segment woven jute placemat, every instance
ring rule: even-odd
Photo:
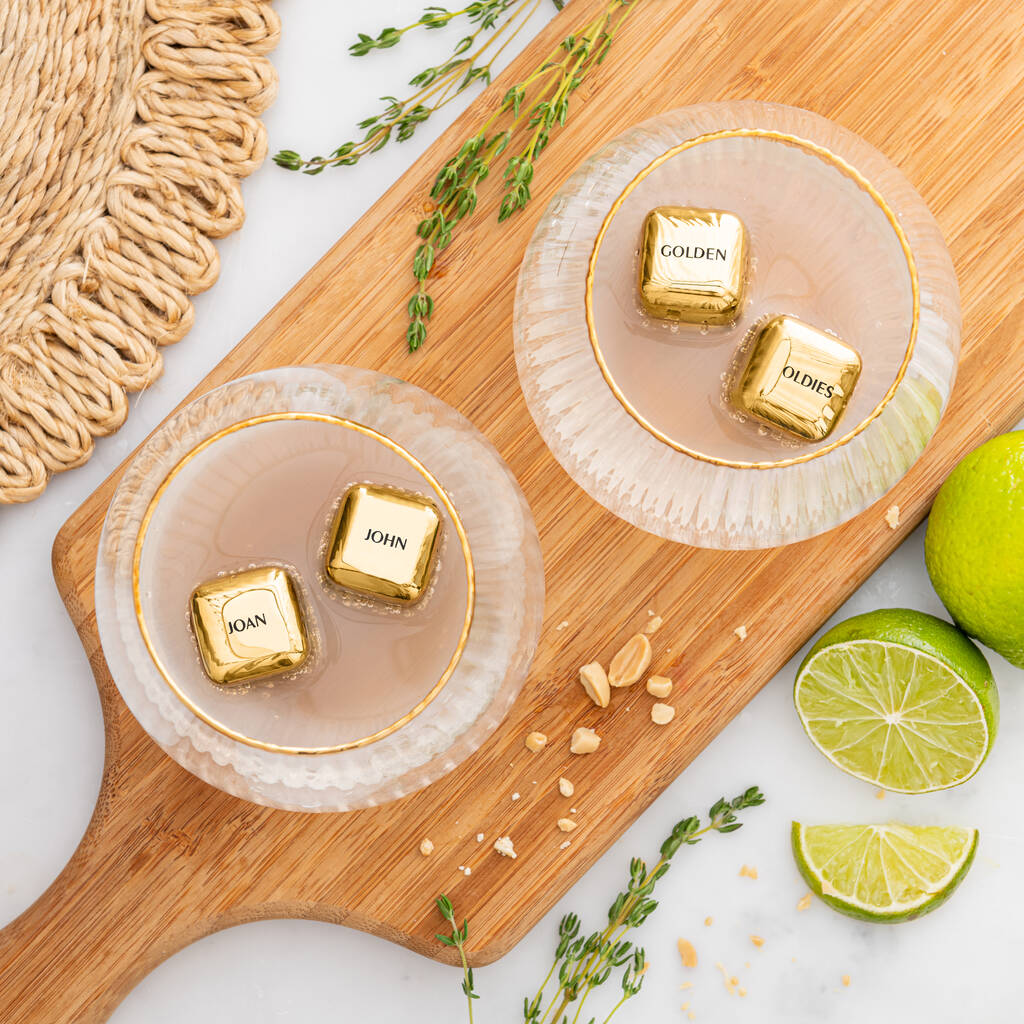
[[[266,154],[265,131],[258,117],[276,94],[276,77],[267,55],[280,37],[277,16],[261,0],[7,0],[0,12],[0,502],[25,502],[41,494],[49,475],[81,464],[90,457],[95,437],[116,431],[128,412],[127,393],[144,388],[162,372],[161,347],[181,339],[194,321],[190,296],[209,288],[218,274],[218,254],[212,241],[240,227],[244,216],[239,181],[258,166]]]

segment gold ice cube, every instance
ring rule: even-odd
[[[307,658],[308,646],[302,615],[291,579],[285,570],[275,567],[253,569],[213,579],[197,587],[190,598],[192,622],[201,657],[208,676],[216,683],[231,684],[254,679],[298,667]]]
[[[428,499],[394,488],[365,484],[352,487],[343,499],[335,520],[327,558],[327,574],[339,585],[367,595],[412,604],[423,595],[429,580],[440,527],[440,515],[435,505]]]
[[[836,337],[791,316],[781,315],[770,319],[760,327],[751,349],[746,366],[733,393],[737,405],[762,421],[808,440],[821,441],[831,432],[849,400],[861,370],[861,361],[857,352]]]
[[[749,246],[746,228],[738,217],[725,211],[666,206],[653,209],[645,219],[640,265],[640,299],[645,312],[655,317],[695,324],[723,325],[733,323],[740,313],[746,285]]]

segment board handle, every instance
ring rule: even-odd
[[[132,772],[111,767],[111,723],[108,717],[108,762],[94,815],[80,845],[55,881],[33,905],[0,932],[0,1020],[5,1024],[96,1024],[106,1021],[125,995],[154,967],[193,940],[252,917],[236,905],[241,893],[223,885],[221,841],[231,836],[207,836],[198,822],[217,812],[212,805],[227,797],[183,772],[187,782],[167,766],[166,757],[134,725],[135,741],[121,746],[119,764],[126,753]],[[189,791],[191,812],[183,823],[170,813],[169,785]]]

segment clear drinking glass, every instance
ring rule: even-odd
[[[652,533],[684,543],[717,548],[764,548],[807,538],[845,521],[884,495],[920,455],[938,423],[954,382],[960,338],[959,296],[952,264],[937,226],[922,200],[898,170],[862,139],[828,120],[797,108],[752,102],[725,102],[682,108],[640,124],[607,144],[571,176],[539,222],[520,271],[514,323],[517,364],[527,404],[549,448],[577,483],[614,514]],[[639,305],[637,281],[641,230],[647,211],[666,204],[737,213],[749,230],[751,258],[747,296],[738,320],[730,326],[694,325],[653,319]],[[864,366],[851,398],[832,434],[819,442],[790,438],[742,413],[728,398],[755,326],[776,313],[794,316],[838,336],[859,352]]]
[[[341,366],[281,368],[240,379],[204,395],[172,417],[137,454],[118,487],[104,526],[96,573],[97,618],[105,656],[120,692],[140,723],[174,760],[212,784],[246,799],[286,809],[347,810],[399,797],[436,779],[474,751],[500,722],[523,683],[537,643],[543,606],[543,577],[538,537],[518,483],[492,446],[455,410],[416,387],[371,371]],[[195,586],[221,574],[267,565],[284,567],[293,576],[310,641],[310,654],[298,669],[238,686],[215,685],[204,673],[189,621],[189,597]],[[442,526],[430,584],[420,600],[406,608],[360,596],[335,585],[324,573],[328,536],[341,496],[353,483],[384,484],[426,496],[439,508]]]

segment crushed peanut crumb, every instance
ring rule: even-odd
[[[723,982],[729,994],[735,994],[735,990],[738,983],[738,979],[729,973],[721,962],[716,962],[715,966],[721,973],[723,978]]]
[[[598,706],[604,708],[608,707],[610,700],[610,689],[608,677],[602,665],[595,661],[581,667],[579,671],[579,680],[589,698]]]
[[[660,699],[666,699],[671,693],[673,688],[673,684],[671,679],[667,677],[658,675],[654,675],[648,678],[646,685],[646,689],[649,694]]]
[[[547,744],[547,737],[543,732],[535,731],[528,734],[524,741],[526,748],[532,752],[536,753],[542,750]]]
[[[641,632],[631,637],[613,658],[609,666],[608,679],[610,686],[615,688],[628,686],[637,682],[650,665],[652,653],[649,639]]]
[[[429,838],[424,838],[419,845],[419,851],[424,856],[430,855],[435,849],[434,845]]]
[[[648,635],[652,635],[660,628],[663,623],[663,620],[661,616],[653,615],[643,628],[643,632]]]
[[[467,866],[463,868],[463,872],[466,877],[470,876],[472,872],[471,871],[471,867]]]
[[[885,798],[885,791],[881,789],[877,789],[874,795],[876,799],[881,800]]]
[[[513,792],[511,796],[511,800],[514,802],[519,800],[521,795],[517,792]]]
[[[510,836],[504,836],[497,839],[493,845],[493,849],[501,855],[516,860],[517,854],[514,848],[513,841]]]
[[[811,893],[807,893],[797,902],[797,911],[803,911],[811,907],[812,897]]]
[[[695,1011],[690,1010],[687,1015],[689,1020],[694,1020],[696,1017]]]
[[[851,983],[851,978],[849,974],[844,974],[841,979],[843,985],[848,987]]]
[[[690,1005],[688,1001],[680,1006],[682,1011],[686,1011]]]
[[[569,620],[563,620],[555,627],[557,631],[561,631],[565,629],[569,626]]]
[[[744,864],[739,871],[739,875],[742,877],[747,877],[757,881],[758,877],[758,873],[756,867]]]
[[[900,523],[900,509],[898,504],[892,504],[887,510],[885,514],[885,519],[891,530],[896,530]]]
[[[733,631],[740,641],[746,641],[748,634],[747,627],[741,624],[740,626],[736,627]]]
[[[597,750],[601,742],[601,738],[593,729],[585,727],[579,727],[574,731],[570,745],[571,753],[580,755],[592,753]]]
[[[750,938],[751,942],[758,948],[762,948],[764,945],[764,941],[763,937],[756,935],[751,935]]]
[[[713,919],[711,916],[707,916],[704,921],[704,926],[711,926],[713,923]]]
[[[484,833],[481,832],[476,834],[476,840],[478,843],[483,842],[483,841],[485,837]]]
[[[694,983],[691,981],[686,981],[679,986],[681,990],[687,990],[693,987]]]
[[[570,832],[577,828],[577,823],[569,818],[560,818],[557,823],[557,827],[563,832]]]
[[[747,990],[741,986],[737,988],[737,992],[738,996],[743,997],[747,996]]]
[[[568,848],[571,844],[569,840],[564,840],[559,846],[559,850],[564,850]]]
[[[684,967],[693,968],[697,966],[698,960],[697,954],[695,948],[692,943],[682,937],[677,940],[677,947]]]
[[[666,725],[672,721],[675,716],[675,708],[670,705],[663,703],[655,703],[651,709],[651,718],[652,722],[658,725]]]
[[[564,777],[559,778],[558,786],[560,794],[565,797],[571,797],[574,793],[574,786],[571,781]]]

